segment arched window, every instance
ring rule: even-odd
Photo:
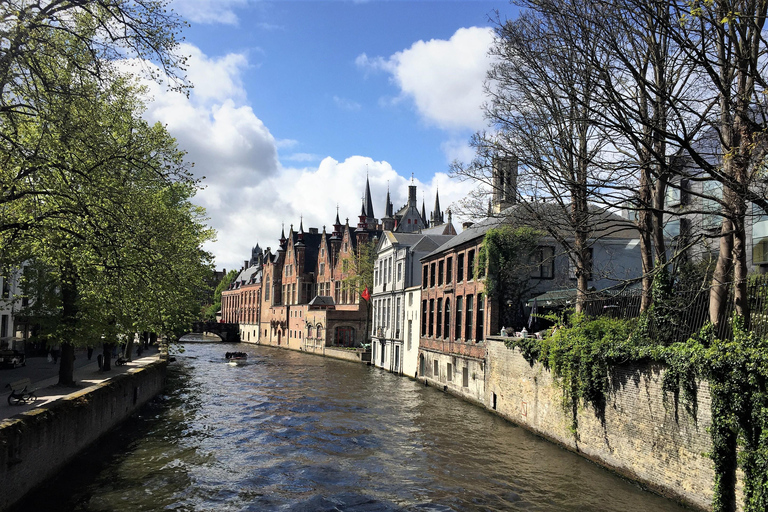
[[[323,328],[321,324],[317,324],[316,329],[316,338],[318,339],[322,339],[323,337]]]
[[[311,338],[313,334],[313,327],[312,325],[308,325],[307,328],[307,333],[306,337],[308,338]]]

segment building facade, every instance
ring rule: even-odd
[[[405,373],[405,350],[404,343],[407,337],[405,309],[406,305],[406,290],[419,285],[421,278],[420,258],[431,252],[450,239],[451,235],[430,235],[384,231],[376,249],[377,257],[374,266],[374,280],[371,301],[373,307],[371,348],[373,364],[395,373]],[[410,295],[411,303],[414,295]]]

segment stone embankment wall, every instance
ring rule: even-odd
[[[637,365],[617,367],[610,374],[611,388],[603,408],[579,407],[576,412],[577,428],[572,430],[573,411],[564,406],[563,393],[550,372],[537,362],[532,366],[525,360],[519,349],[509,349],[500,340],[487,340],[486,406],[503,417],[644,485],[657,492],[703,510],[711,510],[714,476],[712,462],[706,455],[711,448],[711,439],[707,429],[711,424],[710,395],[707,383],[701,382],[697,392],[698,405],[694,415],[688,413],[680,396],[678,401],[673,393],[665,393],[662,388],[664,368],[659,365]]]
[[[33,488],[59,472],[63,466],[81,451],[124,420],[163,389],[166,374],[167,362],[160,361],[115,377],[100,384],[86,388],[65,398],[0,422],[0,508],[5,509],[20,499]]]

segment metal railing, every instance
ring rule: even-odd
[[[678,290],[660,305],[655,306],[659,309],[659,315],[651,315],[648,327],[650,335],[656,338],[662,338],[668,343],[684,341],[696,333],[709,321],[710,288],[704,288],[695,290]],[[640,313],[641,292],[633,290],[587,299],[584,310],[588,317],[609,316],[615,318],[629,319],[638,317]],[[747,297],[750,314],[750,329],[761,337],[768,336],[768,274],[750,276],[747,287]],[[721,327],[717,335],[724,339],[732,337],[731,319],[735,308],[732,288],[726,300],[724,311],[718,323]]]

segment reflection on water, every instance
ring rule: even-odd
[[[21,504],[16,510],[109,511],[171,510],[410,511],[520,510],[531,511],[670,511],[683,509],[476,407],[434,389],[370,367],[289,351],[246,345],[189,344],[172,367],[166,393],[72,465],[33,499]],[[224,363],[224,352],[235,350],[248,352],[248,364],[232,367]]]

